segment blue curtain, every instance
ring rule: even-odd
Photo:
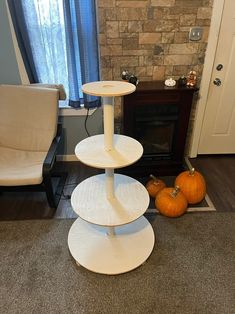
[[[99,80],[99,62],[95,0],[8,0],[10,10],[19,45],[29,78],[31,83],[63,84],[67,93],[69,100],[69,105],[78,109],[82,103],[88,108],[100,106],[100,98],[83,94],[81,90],[81,85],[93,81]]]

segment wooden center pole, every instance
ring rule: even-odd
[[[109,151],[113,150],[113,145],[114,123],[114,97],[103,97],[104,121],[103,119],[104,125],[104,147],[106,151]],[[107,199],[112,199],[115,197],[114,192],[114,169],[110,168],[106,168],[105,170],[106,180],[106,193]],[[115,235],[115,231],[114,227],[108,227],[107,235],[109,236],[113,236]]]
[[[114,97],[103,97],[103,104],[104,116],[103,120],[104,126],[104,143],[105,149],[106,151],[110,151],[113,150],[113,144],[114,124]]]

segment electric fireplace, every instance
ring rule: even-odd
[[[128,173],[133,176],[147,176],[151,173],[158,175],[176,175],[184,169],[184,152],[188,126],[193,97],[194,93],[198,90],[196,88],[180,87],[166,87],[162,81],[151,81],[149,82],[140,82],[136,90],[133,94],[128,95],[123,97],[123,110],[122,133],[138,140],[143,145],[144,151],[142,158],[134,164],[124,169],[123,173]]]

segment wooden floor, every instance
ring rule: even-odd
[[[215,207],[219,211],[231,211],[235,212],[235,155],[210,155],[204,156],[202,155],[194,159],[190,159],[191,164],[204,175],[207,185],[207,192]]]
[[[45,194],[40,192],[28,193],[18,192],[2,193],[0,196],[0,220],[38,219],[49,218],[73,218],[77,217],[71,208],[70,199],[71,194],[76,185],[86,178],[99,173],[103,173],[103,170],[94,169],[83,165],[78,162],[58,162],[58,169],[69,172],[61,200],[56,211],[53,210],[48,206]],[[235,211],[235,155],[225,155],[223,156],[201,156],[194,159],[190,159],[191,164],[205,176],[208,194],[212,201],[217,211]]]

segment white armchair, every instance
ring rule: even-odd
[[[0,190],[4,191],[19,190],[45,190],[47,196],[48,202],[51,207],[56,208],[58,204],[66,177],[64,173],[60,173],[60,181],[55,193],[52,186],[53,167],[56,157],[56,153],[61,134],[62,127],[58,122],[58,102],[60,93],[58,88],[48,88],[37,85],[24,86],[20,85],[0,85]]]

